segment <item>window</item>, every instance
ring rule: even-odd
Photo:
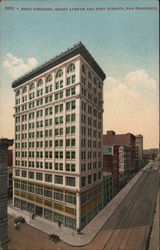
[[[27,91],[27,87],[24,87],[22,91],[22,93],[26,93]]]
[[[48,108],[45,109],[45,114],[46,116],[51,115],[52,115],[52,107]]]
[[[59,69],[56,75],[56,78],[62,77],[63,76],[63,72],[61,68],[60,71]]]
[[[28,174],[28,178],[33,179],[34,179],[34,172],[29,172]]]
[[[32,193],[34,193],[34,186],[30,184],[28,184],[28,191]]]
[[[72,151],[71,154],[71,159],[75,159],[75,151]]]
[[[50,82],[52,79],[52,75],[48,75],[46,78],[46,82]]]
[[[88,78],[91,79],[91,74],[89,70],[88,73]]]
[[[75,178],[73,177],[66,177],[66,185],[69,186],[75,186]]]
[[[72,204],[76,204],[76,196],[73,194],[68,192],[68,193],[65,194],[65,202]]]
[[[75,93],[75,87],[71,89],[71,94],[74,95]]]
[[[84,187],[86,184],[86,177],[81,177],[81,187]]]
[[[88,175],[88,184],[91,184],[91,175]]]
[[[75,71],[75,65],[74,64],[70,64],[67,69],[67,73],[71,73],[71,72]]]
[[[43,89],[39,89],[41,90],[37,90],[37,97],[38,97],[43,95]]]
[[[55,106],[55,113],[62,112],[63,112],[63,104],[62,104]]]
[[[66,159],[70,159],[70,152],[68,151],[66,151]]]
[[[43,179],[43,174],[41,173],[36,173],[36,180],[38,180],[42,181]]]
[[[36,186],[35,191],[36,194],[43,195],[43,187],[39,186]]]
[[[71,139],[71,146],[75,146],[75,139]]]
[[[67,85],[70,85],[70,77],[68,77],[67,80]]]
[[[66,115],[66,122],[70,122],[70,115]]]
[[[72,114],[71,116],[71,120],[72,122],[76,120],[76,118],[75,114]]]
[[[63,192],[60,190],[56,190],[55,188],[54,195],[54,199],[58,200],[63,201]]]
[[[71,108],[74,109],[75,109],[76,106],[75,101],[72,101],[71,104]]]
[[[37,86],[39,87],[40,86],[43,84],[43,80],[41,78],[38,82]]]
[[[70,96],[70,89],[69,89],[67,90],[66,91],[66,97]]]
[[[52,198],[52,189],[50,188],[45,188],[44,191],[44,196],[51,198]]]
[[[31,84],[29,89],[32,90],[36,87],[35,86],[33,82],[32,84]]]
[[[48,86],[46,86],[46,93],[52,92],[52,85]]]
[[[55,175],[55,183],[58,184],[63,184],[63,176]]]
[[[72,78],[72,83],[75,83],[75,75],[73,75]]]
[[[48,182],[52,182],[52,174],[45,174],[45,181]]]
[[[74,134],[75,132],[75,126],[72,126],[71,129],[71,134]]]
[[[95,182],[97,178],[97,177],[96,173],[94,173],[93,178]]]
[[[66,127],[66,134],[70,134],[70,127]]]
[[[66,167],[66,171],[76,172],[75,171],[75,164],[68,164],[67,162]]]
[[[82,65],[82,72],[85,73],[85,67],[86,66]]]
[[[23,178],[27,177],[27,172],[26,171],[22,171],[22,177],[25,177]]]
[[[53,102],[52,101],[52,95],[50,96],[45,97],[45,103]]]
[[[67,103],[66,104],[66,111],[70,110],[70,102],[69,102]]]

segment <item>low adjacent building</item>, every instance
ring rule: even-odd
[[[108,146],[104,145],[103,148],[103,173],[111,173],[113,176],[113,194],[116,194],[118,192],[119,188],[119,147],[118,145]]]
[[[143,150],[143,160],[146,162],[152,160],[153,160],[158,157],[159,150],[156,148],[152,148],[154,149],[147,149]]]
[[[136,147],[138,147],[138,152],[136,152],[136,156],[136,158],[138,154],[138,161],[137,158],[136,159],[136,168],[139,168],[143,166],[143,136],[140,134],[135,136],[136,140]]]
[[[103,193],[103,207],[104,207],[110,202],[113,197],[113,177],[112,173],[103,172],[103,189],[102,187]]]
[[[119,147],[119,178],[120,186],[123,186],[124,184],[130,176],[131,172],[131,146],[127,145],[123,145]]]
[[[121,146],[125,146],[124,145],[130,146],[131,150],[130,155],[130,162],[131,172],[134,172],[135,170],[136,162],[135,149],[136,143],[136,139],[134,135],[130,133],[124,134],[117,134],[113,131],[106,131],[108,132],[104,135],[103,136],[103,144],[107,146],[117,145]]]

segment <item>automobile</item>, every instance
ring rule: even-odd
[[[20,216],[16,217],[14,220],[15,225],[16,224],[20,222],[21,223],[26,223],[26,221],[24,217]]]

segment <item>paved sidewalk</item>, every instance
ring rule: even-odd
[[[159,250],[160,245],[159,232],[160,234],[159,219],[160,219],[159,216],[159,210],[160,212],[159,208],[160,210],[159,203],[160,202],[159,197],[160,193],[158,191],[156,205],[155,211],[156,210],[154,215],[153,224],[152,230],[151,232],[149,244],[149,248],[147,249],[152,250]]]
[[[100,211],[96,217],[81,231],[81,234],[77,235],[76,231],[62,225],[60,229],[57,224],[58,223],[52,222],[50,221],[40,217],[36,216],[35,219],[31,219],[31,217],[29,213],[25,211],[15,208],[11,205],[8,206],[8,213],[13,216],[17,216],[21,215],[25,218],[27,223],[32,225],[34,227],[48,234],[54,233],[58,235],[62,241],[70,245],[75,246],[82,246],[86,245],[92,241],[103,226],[113,213],[119,206],[120,204],[129,192],[139,179],[143,173],[143,171],[140,171],[122,190],[118,193],[104,209]],[[148,167],[148,166],[144,168],[145,171]]]

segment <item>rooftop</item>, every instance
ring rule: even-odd
[[[80,42],[76,44],[71,48],[51,59],[47,62],[37,67],[31,71],[29,72],[12,82],[12,86],[13,88],[17,87],[25,82],[30,80],[40,74],[43,73],[48,70],[65,61],[79,54],[84,58],[98,75],[103,81],[106,77],[105,73],[103,71],[86,48],[83,44],[84,43]]]

